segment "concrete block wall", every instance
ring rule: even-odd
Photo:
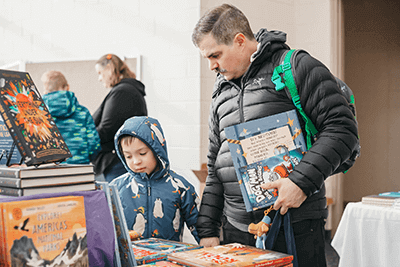
[[[0,0],[2,11],[0,15],[0,67],[17,61],[42,62],[95,59],[107,53],[114,53],[122,58],[141,55],[142,60],[141,79],[146,87],[149,114],[159,119],[165,131],[172,168],[185,169],[200,169],[200,56],[191,42],[191,32],[200,15],[200,2],[196,0],[176,0],[172,1],[146,0],[46,0],[37,1],[16,0]],[[82,104],[89,103],[93,99],[79,99]]]

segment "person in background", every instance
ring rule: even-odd
[[[128,228],[135,231],[143,238],[155,237],[170,240],[180,241],[185,221],[197,243],[199,240],[195,226],[197,220],[198,212],[197,203],[200,202],[193,185],[184,178],[170,169],[170,164],[167,153],[167,145],[162,128],[158,120],[143,116],[138,116],[128,119],[115,135],[115,148],[120,159],[128,172],[113,180],[110,184],[115,184],[118,188]]]
[[[145,98],[145,87],[140,81],[136,80],[136,76],[122,60],[117,56],[113,54],[105,54],[95,63],[95,69],[99,76],[99,80],[104,86],[110,90],[97,110],[94,112],[93,117],[101,142],[102,150],[94,162],[95,166],[96,179],[101,180],[102,175],[107,182],[111,181],[116,177],[126,172],[126,170],[116,154],[114,148],[114,136],[117,131],[127,119],[133,116],[147,116],[147,108]]]
[[[92,117],[88,109],[84,106],[80,105],[74,93],[69,90],[70,88],[65,76],[59,71],[52,70],[44,73],[41,78],[44,85],[44,94],[42,97],[45,103],[72,155],[71,158],[66,159],[65,163],[72,164],[89,164],[95,159],[101,149],[99,136]]]
[[[286,43],[286,34],[280,31],[270,31],[262,28],[255,36],[246,17],[238,8],[228,4],[224,4],[212,9],[200,18],[193,31],[192,40],[195,46],[199,48],[201,55],[209,61],[209,68],[217,73],[213,91],[210,111],[209,128],[208,176],[202,198],[197,225],[197,229],[201,239],[200,244],[206,247],[219,245],[221,224],[224,243],[237,242],[254,246],[255,242],[254,235],[248,232],[248,226],[252,223],[259,223],[263,218],[265,209],[247,212],[237,179],[224,130],[226,127],[291,110],[296,109],[292,101],[286,94],[285,90],[276,91],[271,79],[275,67],[279,65],[282,54],[290,48]],[[299,266],[326,266],[324,246],[325,220],[328,214],[325,193],[325,180],[345,161],[350,158],[357,145],[357,125],[351,110],[346,100],[342,95],[333,75],[322,63],[306,53],[298,53],[296,68],[298,84],[303,85],[298,89],[302,107],[319,132],[318,138],[287,178],[267,183],[261,186],[265,189],[278,189],[279,195],[274,205],[275,212],[285,213],[290,209]],[[288,252],[282,227],[272,250],[283,252]]]

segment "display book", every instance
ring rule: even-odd
[[[261,249],[251,246],[244,245],[237,243],[230,243],[232,244],[219,245],[214,247],[210,247],[171,253],[166,257],[171,261],[188,266],[284,266],[292,263],[293,259],[293,256],[288,254],[269,250]]]
[[[136,260],[138,264],[147,264],[167,259],[167,255],[171,253],[180,251],[193,250],[203,248],[200,245],[183,242],[180,242],[171,240],[167,240],[159,238],[147,238],[138,240],[132,242],[132,248],[135,255]]]
[[[362,201],[361,199],[362,204],[374,205],[378,206],[391,207],[400,208],[400,191],[396,192],[386,192],[373,195],[369,195],[362,197]]]
[[[111,185],[107,182],[96,181],[96,188],[105,192],[106,199],[109,206],[110,212],[113,219],[115,240],[115,253],[114,266],[118,267],[125,266],[136,266],[137,263],[134,252],[132,248],[132,243],[124,214],[122,205],[120,200],[118,191],[116,185]]]
[[[19,149],[15,149],[15,147],[13,143],[14,142],[7,127],[6,126],[2,117],[1,115],[0,118],[0,165],[6,165],[8,166],[12,164],[20,164],[22,163],[22,159],[21,155],[18,150]]]
[[[276,201],[278,194],[277,190],[266,190],[260,187],[261,183],[272,182],[278,179],[288,177],[289,174],[300,161],[307,150],[305,141],[297,114],[295,109],[290,111],[284,112],[231,126],[224,129],[230,151],[235,169],[236,174],[247,211],[251,211],[270,206]]]
[[[37,165],[50,162],[61,162],[72,156],[50,113],[32,79],[28,72],[5,70],[0,69],[0,113],[9,132],[13,142],[11,147],[2,147],[2,150],[13,151],[15,145],[22,157],[22,161],[28,166]]]
[[[80,191],[95,190],[95,178],[94,169],[92,164],[63,164],[47,163],[36,166],[13,165],[8,167],[5,165],[0,165],[0,195],[17,196],[25,196],[43,193]]]
[[[13,201],[0,203],[0,245],[1,249],[0,254],[0,266],[44,266],[43,262],[48,266],[89,266],[88,251],[86,239],[86,222],[84,200],[84,196],[65,196],[49,198]]]

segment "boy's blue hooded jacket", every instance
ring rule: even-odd
[[[185,221],[192,234],[199,243],[199,239],[195,227],[197,221],[198,211],[197,204],[199,200],[194,188],[185,178],[170,170],[170,164],[168,158],[166,141],[160,123],[155,119],[143,116],[129,118],[114,136],[115,147],[118,155],[128,172],[112,181],[111,184],[116,184],[119,192],[127,224],[129,230],[134,230],[142,235],[143,238],[155,237],[170,240],[180,241],[184,223]],[[150,177],[145,173],[134,173],[127,165],[125,159],[119,148],[118,141],[122,135],[130,135],[136,137],[150,147],[154,154],[158,162],[159,169],[151,174]]]

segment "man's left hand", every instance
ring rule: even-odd
[[[264,189],[278,189],[278,197],[274,205],[274,209],[277,210],[281,209],[280,212],[283,216],[287,212],[289,208],[298,208],[305,200],[307,198],[304,192],[293,182],[288,178],[282,178],[272,182],[263,184],[260,186]]]

